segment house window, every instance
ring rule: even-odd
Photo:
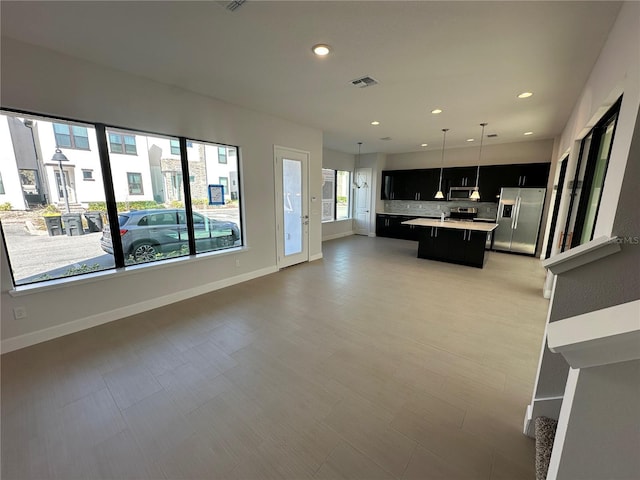
[[[76,149],[89,150],[88,132],[86,127],[75,125],[62,124],[58,123],[52,123],[57,147]]]
[[[171,154],[176,155],[180,155],[180,151],[179,140],[172,140],[174,139],[170,140],[170,144]]]
[[[616,103],[584,138],[581,143],[576,174],[571,184],[572,191],[565,229],[562,235],[561,251],[581,245],[593,239],[608,164],[611,153],[621,100]]]
[[[351,172],[328,169],[322,169],[323,176],[322,199],[322,221],[327,222],[337,220],[348,219],[350,215],[351,187]]]
[[[134,135],[130,135],[119,133],[115,133],[109,132],[109,138],[110,148],[112,153],[116,153],[133,155],[137,155],[136,140]]]
[[[228,194],[229,190],[228,189],[228,178],[226,177],[219,177],[219,184],[222,185],[223,185],[225,194]]]
[[[237,188],[226,197],[226,205],[209,205],[209,184],[217,184],[220,178],[237,181],[239,169],[237,148],[217,143],[204,143],[186,139],[186,145],[192,158],[184,164],[174,158],[160,158],[160,165],[150,163],[145,152],[147,145],[164,145],[165,156],[169,156],[166,141],[177,137],[157,136],[120,128],[114,130],[99,124],[87,124],[86,131],[92,144],[98,145],[98,138],[105,138],[111,149],[92,149],[76,160],[76,168],[64,165],[64,179],[58,166],[53,166],[54,176],[43,176],[41,190],[36,170],[19,169],[19,159],[14,156],[6,159],[19,174],[6,179],[8,192],[23,190],[26,202],[39,205],[48,202],[42,191],[50,192],[59,205],[51,205],[52,214],[66,211],[66,204],[91,204],[91,210],[105,210],[110,219],[117,219],[120,228],[107,228],[98,246],[108,254],[98,263],[94,262],[96,242],[87,249],[66,247],[67,242],[59,242],[65,254],[51,260],[46,248],[33,249],[33,243],[47,244],[47,238],[62,235],[65,231],[77,234],[79,228],[90,229],[99,227],[90,222],[83,226],[46,217],[44,222],[35,226],[43,235],[34,236],[34,242],[25,242],[21,229],[5,229],[2,234],[10,262],[13,283],[16,287],[107,270],[172,258],[194,257],[201,253],[242,246],[241,195]],[[64,126],[55,128],[64,136],[63,145],[78,145],[81,131],[75,130],[59,119],[45,119],[40,115],[29,120],[41,125],[41,130],[54,128],[54,124]],[[139,139],[141,147],[140,157],[130,157],[126,165],[118,154],[137,154],[136,143]],[[0,125],[18,117],[15,113],[0,111]],[[146,229],[148,221],[163,221],[161,229]],[[76,188],[77,181],[96,181],[90,188]],[[10,213],[0,210],[0,222],[12,220]],[[218,164],[220,149],[225,153],[226,165]],[[186,178],[190,186],[190,195],[184,195]],[[0,176],[0,194],[6,190]],[[185,211],[194,211],[189,219]],[[36,150],[40,139],[36,135]],[[22,112],[18,118],[26,118]],[[183,145],[179,139],[176,146]]]
[[[5,194],[5,190],[4,185],[2,180],[2,176],[0,172],[0,194]]]
[[[223,164],[227,164],[227,149],[224,147],[218,147],[218,163]]]
[[[20,119],[42,134],[28,137],[28,142],[22,143],[21,138],[8,138],[7,142],[21,148],[4,148],[1,164],[17,174],[9,175],[4,170],[6,186],[0,181],[0,194],[6,187],[7,193],[12,194],[13,207],[23,210],[27,207],[33,210],[48,206],[43,212],[37,215],[39,222],[32,222],[31,228],[39,234],[30,236],[27,243],[23,230],[7,228],[6,223],[13,221],[10,212],[0,210],[0,221],[4,227],[2,240],[6,247],[13,284],[17,287],[92,273],[115,268],[115,261],[113,255],[104,255],[99,262],[95,261],[96,247],[100,248],[97,240],[83,246],[71,244],[62,240],[65,232],[70,235],[77,235],[88,230],[96,232],[97,224],[62,220],[54,214],[67,213],[67,208],[95,202],[96,210],[102,210],[102,201],[106,196],[102,182],[88,183],[89,188],[76,188],[85,175],[81,167],[100,168],[100,151],[96,148],[88,149],[89,145],[98,145],[96,127],[91,125],[81,126],[58,119],[4,111],[0,111],[0,124],[4,125]],[[48,162],[53,153],[50,148],[54,138],[51,133],[55,134],[55,141],[69,158],[70,162],[62,162],[63,176],[58,162]],[[44,159],[47,164],[46,168],[21,168],[30,165],[25,159],[39,151],[48,152]],[[58,254],[51,256],[52,244]],[[3,197],[2,203],[8,202],[9,198]]]
[[[129,194],[134,195],[143,195],[142,177],[141,173],[131,172],[127,172],[127,178],[128,184]]]

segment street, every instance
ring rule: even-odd
[[[3,230],[16,285],[27,284],[39,279],[62,277],[70,269],[99,265],[98,271],[115,267],[113,256],[104,252],[100,246],[101,232],[93,233],[87,233],[77,236],[49,236],[46,231],[27,231],[24,222],[17,222],[3,221]],[[203,210],[199,212],[212,218],[231,221],[239,223],[239,208],[226,208],[217,210]]]

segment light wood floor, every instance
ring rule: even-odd
[[[537,259],[491,252],[484,270],[417,259],[415,242],[378,238],[352,237],[324,243],[324,259],[167,307],[2,356],[2,479],[310,479],[534,479],[534,443],[521,434],[524,411],[531,394],[548,303],[541,295],[544,273]]]

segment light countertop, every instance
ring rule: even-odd
[[[404,225],[412,225],[424,227],[435,227],[452,229],[476,231],[491,232],[499,226],[494,223],[490,223],[467,221],[447,220],[443,222],[438,219],[417,218],[403,222],[401,223]]]

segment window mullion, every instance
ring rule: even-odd
[[[185,137],[179,137],[181,164],[183,175],[182,175],[184,194],[184,201],[186,220],[187,224],[189,252],[190,255],[195,255],[196,253],[195,232],[193,218],[193,212],[191,198],[191,188],[189,178],[189,172],[187,146],[187,142]]]
[[[98,148],[98,150],[102,172],[105,195],[107,213],[112,241],[113,254],[116,268],[123,268],[125,264],[124,254],[120,234],[120,227],[118,219],[118,214],[112,178],[112,174],[107,139],[105,124],[95,124]]]

